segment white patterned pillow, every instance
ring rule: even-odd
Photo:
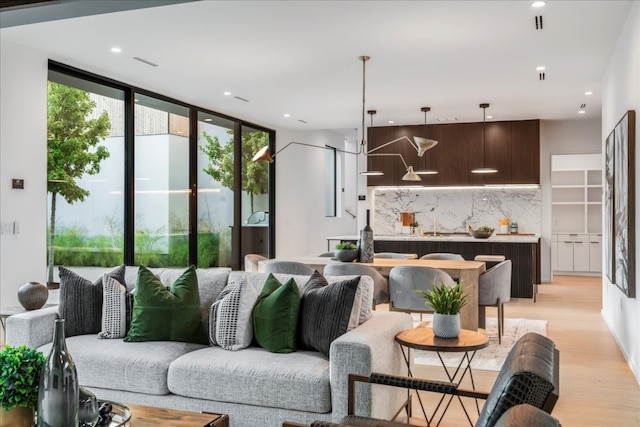
[[[217,301],[212,304],[209,319],[209,337],[212,344],[228,350],[239,350],[247,347],[251,344],[253,337],[253,329],[251,319],[253,308],[258,299],[259,291],[253,286],[246,283],[243,276],[238,276],[234,279],[230,276],[228,284],[220,294]]]
[[[102,326],[97,338],[105,339],[124,338],[130,325],[133,299],[133,295],[127,291],[127,288],[117,280],[105,273],[103,279]]]

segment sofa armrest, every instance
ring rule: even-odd
[[[54,306],[9,316],[6,320],[6,344],[17,346],[23,344],[35,349],[45,344],[52,342],[54,329],[54,321],[59,318],[58,306]]]
[[[330,346],[330,377],[332,401],[332,422],[338,422],[347,415],[348,403],[348,377],[350,373],[368,375],[375,371],[395,375],[406,375],[407,367],[399,344],[395,342],[395,335],[400,331],[413,328],[413,319],[408,313],[374,311],[372,318],[335,340]],[[390,393],[388,388],[366,384],[358,384],[356,415],[371,416],[382,419],[390,419],[400,410],[406,399],[406,392]]]

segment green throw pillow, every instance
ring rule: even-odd
[[[138,273],[134,301],[134,307],[130,330],[124,340],[128,342],[149,341],[177,341],[207,344],[208,342],[202,324],[198,284],[195,267],[191,266],[177,279],[168,287],[163,284],[159,278],[146,268],[141,266]]]
[[[274,353],[290,353],[296,351],[297,326],[300,303],[300,294],[297,284],[293,279],[289,279],[285,284],[281,284],[273,275],[269,274],[256,303],[253,310],[253,316],[254,338],[260,346]]]

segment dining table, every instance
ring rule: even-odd
[[[454,279],[462,284],[467,296],[467,302],[460,311],[461,328],[474,331],[478,330],[478,305],[479,277],[487,269],[484,261],[450,260],[430,260],[386,258],[374,258],[373,262],[360,264],[372,267],[388,279],[391,269],[397,266],[425,266],[439,269],[444,271]],[[331,263],[342,262],[328,257],[298,256],[275,258],[281,261],[291,261],[303,263],[322,273],[325,266]],[[258,267],[260,272],[264,265],[274,259],[259,261]]]

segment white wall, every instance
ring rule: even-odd
[[[326,237],[334,235],[353,234],[357,232],[357,220],[345,212],[345,208],[355,213],[357,208],[355,182],[357,176],[356,155],[342,154],[344,167],[342,173],[342,184],[344,191],[341,196],[342,200],[337,205],[343,207],[336,217],[325,217],[325,150],[297,145],[292,145],[276,156],[276,253],[278,257],[314,255],[327,251]],[[295,141],[320,146],[328,145],[345,149],[344,137],[331,131],[309,132],[295,132],[284,130],[277,130],[276,148],[280,149],[290,142]],[[354,146],[346,146],[349,151],[356,150]]]
[[[640,185],[640,151],[637,146],[640,141],[640,129],[638,117],[640,113],[640,2],[634,2],[609,64],[603,84],[603,103],[601,140],[602,142],[627,110],[636,110],[636,147],[635,170],[636,207],[639,203],[638,192]],[[618,343],[636,378],[640,384],[640,247],[638,243],[640,235],[640,216],[635,208],[636,231],[635,235],[636,249],[635,261],[636,265],[635,283],[637,295],[635,299],[628,298],[603,275],[603,305],[602,314]],[[604,239],[608,237],[605,229]]]
[[[0,302],[3,306],[18,305],[17,290],[23,284],[29,281],[46,282],[46,218],[47,204],[46,200],[47,166],[46,154],[47,90],[47,58],[43,53],[22,47],[4,40],[0,40],[0,133],[0,223],[19,221],[19,234],[0,234]],[[12,178],[24,178],[24,190],[11,189]]]
[[[601,123],[599,119],[578,119],[563,121],[541,120],[540,125],[540,176],[542,191],[542,226],[541,249],[541,276],[542,282],[548,282],[552,280],[551,263],[551,253],[550,246],[552,235],[552,225],[551,218],[552,214],[551,199],[551,155],[556,154],[600,153],[602,149],[601,144]]]

